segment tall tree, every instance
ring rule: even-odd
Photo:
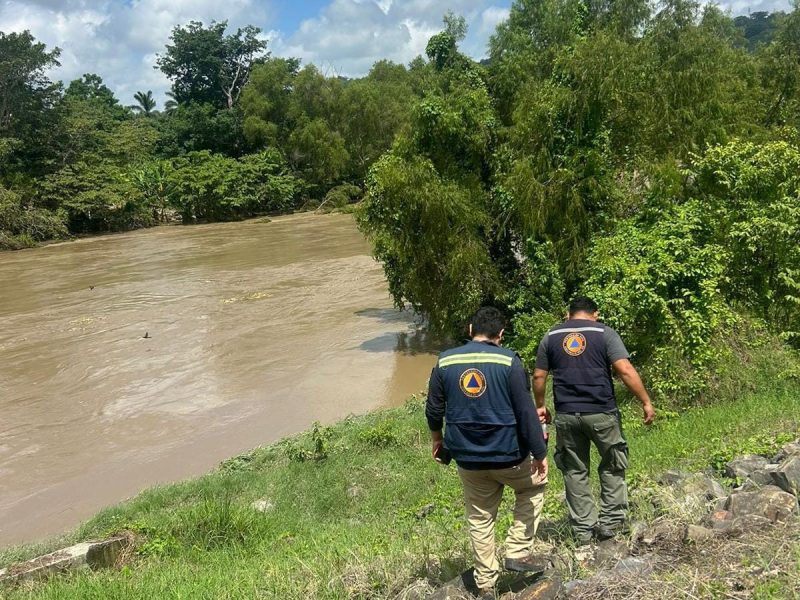
[[[167,45],[165,54],[157,56],[157,65],[173,82],[173,92],[178,103],[193,102],[209,103],[221,108],[231,108],[236,104],[254,65],[265,60],[267,42],[259,37],[261,30],[253,25],[238,29],[234,34],[226,35],[227,21],[213,22],[206,28],[202,22],[192,21],[186,26],[175,26],[170,38],[173,44]]]
[[[6,175],[9,169],[20,169],[27,172],[33,172],[41,169],[49,152],[49,140],[55,127],[52,109],[58,101],[61,85],[53,83],[46,75],[48,69],[58,65],[59,48],[47,50],[45,44],[36,41],[28,30],[21,33],[0,33],[0,153],[5,154],[6,159],[0,167],[0,177]]]
[[[138,104],[131,106],[133,110],[145,116],[151,116],[156,106],[156,101],[153,96],[152,91],[148,90],[147,92],[139,91],[134,94],[134,99]]]

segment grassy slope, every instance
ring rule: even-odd
[[[152,489],[123,505],[104,511],[72,536],[86,538],[124,529],[136,531],[141,543],[136,560],[121,570],[71,575],[50,582],[6,592],[8,598],[160,598],[309,598],[390,597],[415,577],[444,581],[469,566],[467,536],[462,524],[461,489],[454,467],[440,468],[429,459],[429,443],[419,398],[401,408],[346,420],[331,429],[320,430],[228,461],[216,472],[192,481]],[[663,413],[659,423],[647,431],[638,424],[638,412],[624,411],[632,459],[631,477],[634,499],[637,488],[648,489],[651,476],[670,467],[705,469],[722,458],[746,451],[766,451],[800,431],[800,400],[796,383],[773,380],[738,400],[676,413]],[[559,472],[552,472],[545,517],[563,527],[562,483]],[[262,514],[249,507],[256,499],[269,499],[274,508]],[[303,455],[313,454],[318,443],[328,458],[301,460]],[[31,549],[0,554],[0,564],[26,553]],[[501,533],[509,525],[507,497],[500,522]]]

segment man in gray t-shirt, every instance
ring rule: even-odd
[[[597,321],[599,307],[589,298],[576,298],[570,303],[569,320],[552,328],[544,337],[539,347],[534,374],[534,396],[541,417],[546,418],[544,400],[547,376],[552,372],[557,440],[554,461],[564,476],[566,496],[574,535],[579,543],[588,543],[594,534],[601,539],[611,538],[624,527],[628,507],[625,473],[628,463],[628,448],[622,433],[612,377],[612,370],[618,374],[628,388],[642,403],[645,424],[651,424],[655,414],[648,394],[629,359],[629,355],[619,335],[611,328]],[[592,496],[589,481],[590,445],[595,444],[601,458],[598,468],[601,485],[601,506],[599,515]]]

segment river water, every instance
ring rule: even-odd
[[[128,498],[146,487],[204,473],[225,458],[307,428],[314,421],[331,422],[350,414],[396,404],[424,386],[434,359],[419,340],[410,315],[393,310],[380,266],[372,258],[350,215],[307,215],[282,217],[270,223],[253,222],[160,228],[85,240],[0,255],[0,546],[35,540],[70,529],[102,507]]]

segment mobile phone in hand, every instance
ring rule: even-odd
[[[437,449],[436,457],[442,464],[447,465],[452,461],[452,456],[450,452],[446,447],[442,445]]]

